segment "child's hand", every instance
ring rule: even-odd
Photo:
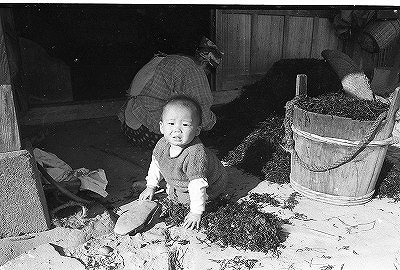
[[[199,229],[200,225],[201,218],[201,214],[197,214],[190,212],[189,212],[187,216],[185,218],[183,225],[184,228],[189,229]]]
[[[155,189],[151,187],[146,187],[146,189],[139,195],[139,199],[138,199],[139,201],[144,200],[152,200],[155,192]]]

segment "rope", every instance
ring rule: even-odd
[[[284,124],[285,126],[285,136],[283,141],[284,143],[284,149],[292,154],[292,157],[304,168],[311,171],[316,172],[324,172],[336,168],[349,162],[357,156],[368,144],[372,140],[377,129],[381,123],[387,116],[387,111],[380,114],[366,134],[362,140],[358,144],[354,146],[354,150],[350,152],[337,161],[330,165],[320,166],[309,164],[305,162],[299,157],[296,151],[295,152],[292,126],[293,122],[293,116],[294,106],[301,96],[296,96],[295,98],[287,102],[285,108],[286,108]]]
[[[293,131],[292,131],[291,127],[293,123],[293,116],[294,106],[297,102],[302,96],[298,95],[300,96],[295,96],[293,99],[288,101],[285,106],[285,117],[284,121],[285,135],[283,139],[283,143],[284,143],[283,147],[287,152],[291,152],[292,149],[294,149]]]
[[[352,147],[359,145],[360,141],[353,141],[342,139],[329,137],[325,137],[314,134],[304,131],[298,129],[293,126],[292,127],[293,132],[300,136],[314,141],[321,142],[329,144],[335,144]],[[367,146],[383,146],[393,144],[395,141],[395,139],[392,135],[391,137],[381,140],[374,140],[369,142]]]

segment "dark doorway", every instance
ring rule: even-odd
[[[31,103],[50,103],[64,100],[59,96],[65,95],[64,101],[70,99],[74,101],[97,100],[120,98],[124,97],[134,75],[153,55],[159,51],[166,53],[181,53],[192,54],[202,35],[210,36],[211,30],[211,7],[199,5],[107,5],[29,4],[12,6],[13,14],[18,34],[25,43],[24,47],[29,47],[26,43],[31,41],[43,48],[50,58],[60,59],[66,67],[61,70],[69,69],[71,90],[71,97],[67,97],[66,93],[59,89],[59,93],[49,93],[60,86],[48,87],[44,90],[41,86],[46,79],[36,79],[39,86],[33,88],[34,80],[30,86]],[[46,71],[43,63],[39,65],[36,53],[30,55],[32,65],[38,65],[37,68],[27,67],[36,75],[39,69],[51,80],[51,72],[57,76],[57,68]]]

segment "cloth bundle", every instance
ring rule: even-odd
[[[80,190],[89,190],[95,192],[103,197],[105,197],[109,194],[105,190],[108,183],[104,169],[99,169],[92,171],[85,168],[82,168],[74,170],[66,163],[62,160],[58,158],[55,154],[46,152],[40,149],[36,148],[33,150],[34,156],[36,161],[45,168],[47,173],[57,182],[67,182],[79,179],[81,183]]]

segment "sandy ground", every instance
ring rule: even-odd
[[[279,257],[268,254],[235,249],[231,247],[223,248],[208,242],[205,235],[201,232],[186,230],[179,227],[168,227],[162,222],[154,222],[146,231],[133,235],[117,236],[112,231],[113,219],[107,216],[97,220],[107,220],[107,228],[103,229],[102,233],[82,235],[82,231],[91,229],[66,229],[58,228],[34,236],[42,241],[31,241],[29,245],[24,244],[27,239],[2,239],[0,245],[19,245],[22,254],[14,254],[14,258],[5,263],[0,269],[120,269],[128,270],[139,269],[262,269],[346,269],[400,269],[400,206],[389,199],[374,199],[367,204],[355,206],[336,206],[312,200],[302,196],[297,196],[298,203],[293,210],[267,206],[262,210],[276,213],[279,216],[290,220],[291,224],[283,226],[288,235]],[[150,153],[137,151],[124,144],[118,136],[117,126],[113,120],[107,120],[109,124],[105,129],[102,123],[92,123],[92,129],[98,124],[112,137],[106,141],[102,140],[81,141],[74,139],[58,143],[57,134],[61,133],[69,137],[77,134],[68,134],[68,126],[54,127],[48,130],[50,138],[42,146],[48,151],[55,153],[74,168],[80,167],[92,151],[91,157],[97,156],[88,163],[94,169],[99,167],[105,169],[110,182],[108,202],[115,208],[133,199],[130,188],[133,182],[141,181],[145,175]],[[232,167],[228,169],[230,182],[228,192],[238,199],[245,197],[249,192],[268,193],[283,203],[294,191],[289,184],[281,185],[263,181]],[[387,153],[395,160],[400,163],[400,149],[392,149]],[[68,160],[76,149],[84,150],[79,158],[73,160],[73,164]],[[60,235],[54,238],[54,230]],[[37,264],[30,263],[33,257]],[[80,126],[88,126],[87,122]],[[124,166],[129,169],[121,170]],[[74,264],[72,268],[66,266]]]
[[[111,232],[89,239],[83,243],[63,249],[63,256],[77,258],[88,269],[197,269],[201,270],[216,269],[400,269],[400,207],[389,199],[375,199],[364,205],[346,207],[329,205],[299,196],[299,203],[293,210],[283,209],[279,207],[266,207],[262,210],[276,213],[283,218],[288,218],[292,224],[284,226],[289,235],[279,257],[268,254],[239,250],[230,247],[226,248],[207,242],[206,236],[202,232],[191,231],[178,227],[167,228],[164,222],[158,223],[148,230],[134,235],[118,236]],[[290,185],[279,185],[264,181],[256,185],[250,192],[269,193],[282,202],[293,192]],[[253,176],[246,175],[234,168],[230,168],[231,184],[231,191],[237,190],[241,194],[244,186],[252,185],[256,182]],[[1,269],[29,269],[27,268],[17,268],[12,260]],[[173,261],[170,256],[175,256]],[[165,236],[168,230],[169,236]]]

